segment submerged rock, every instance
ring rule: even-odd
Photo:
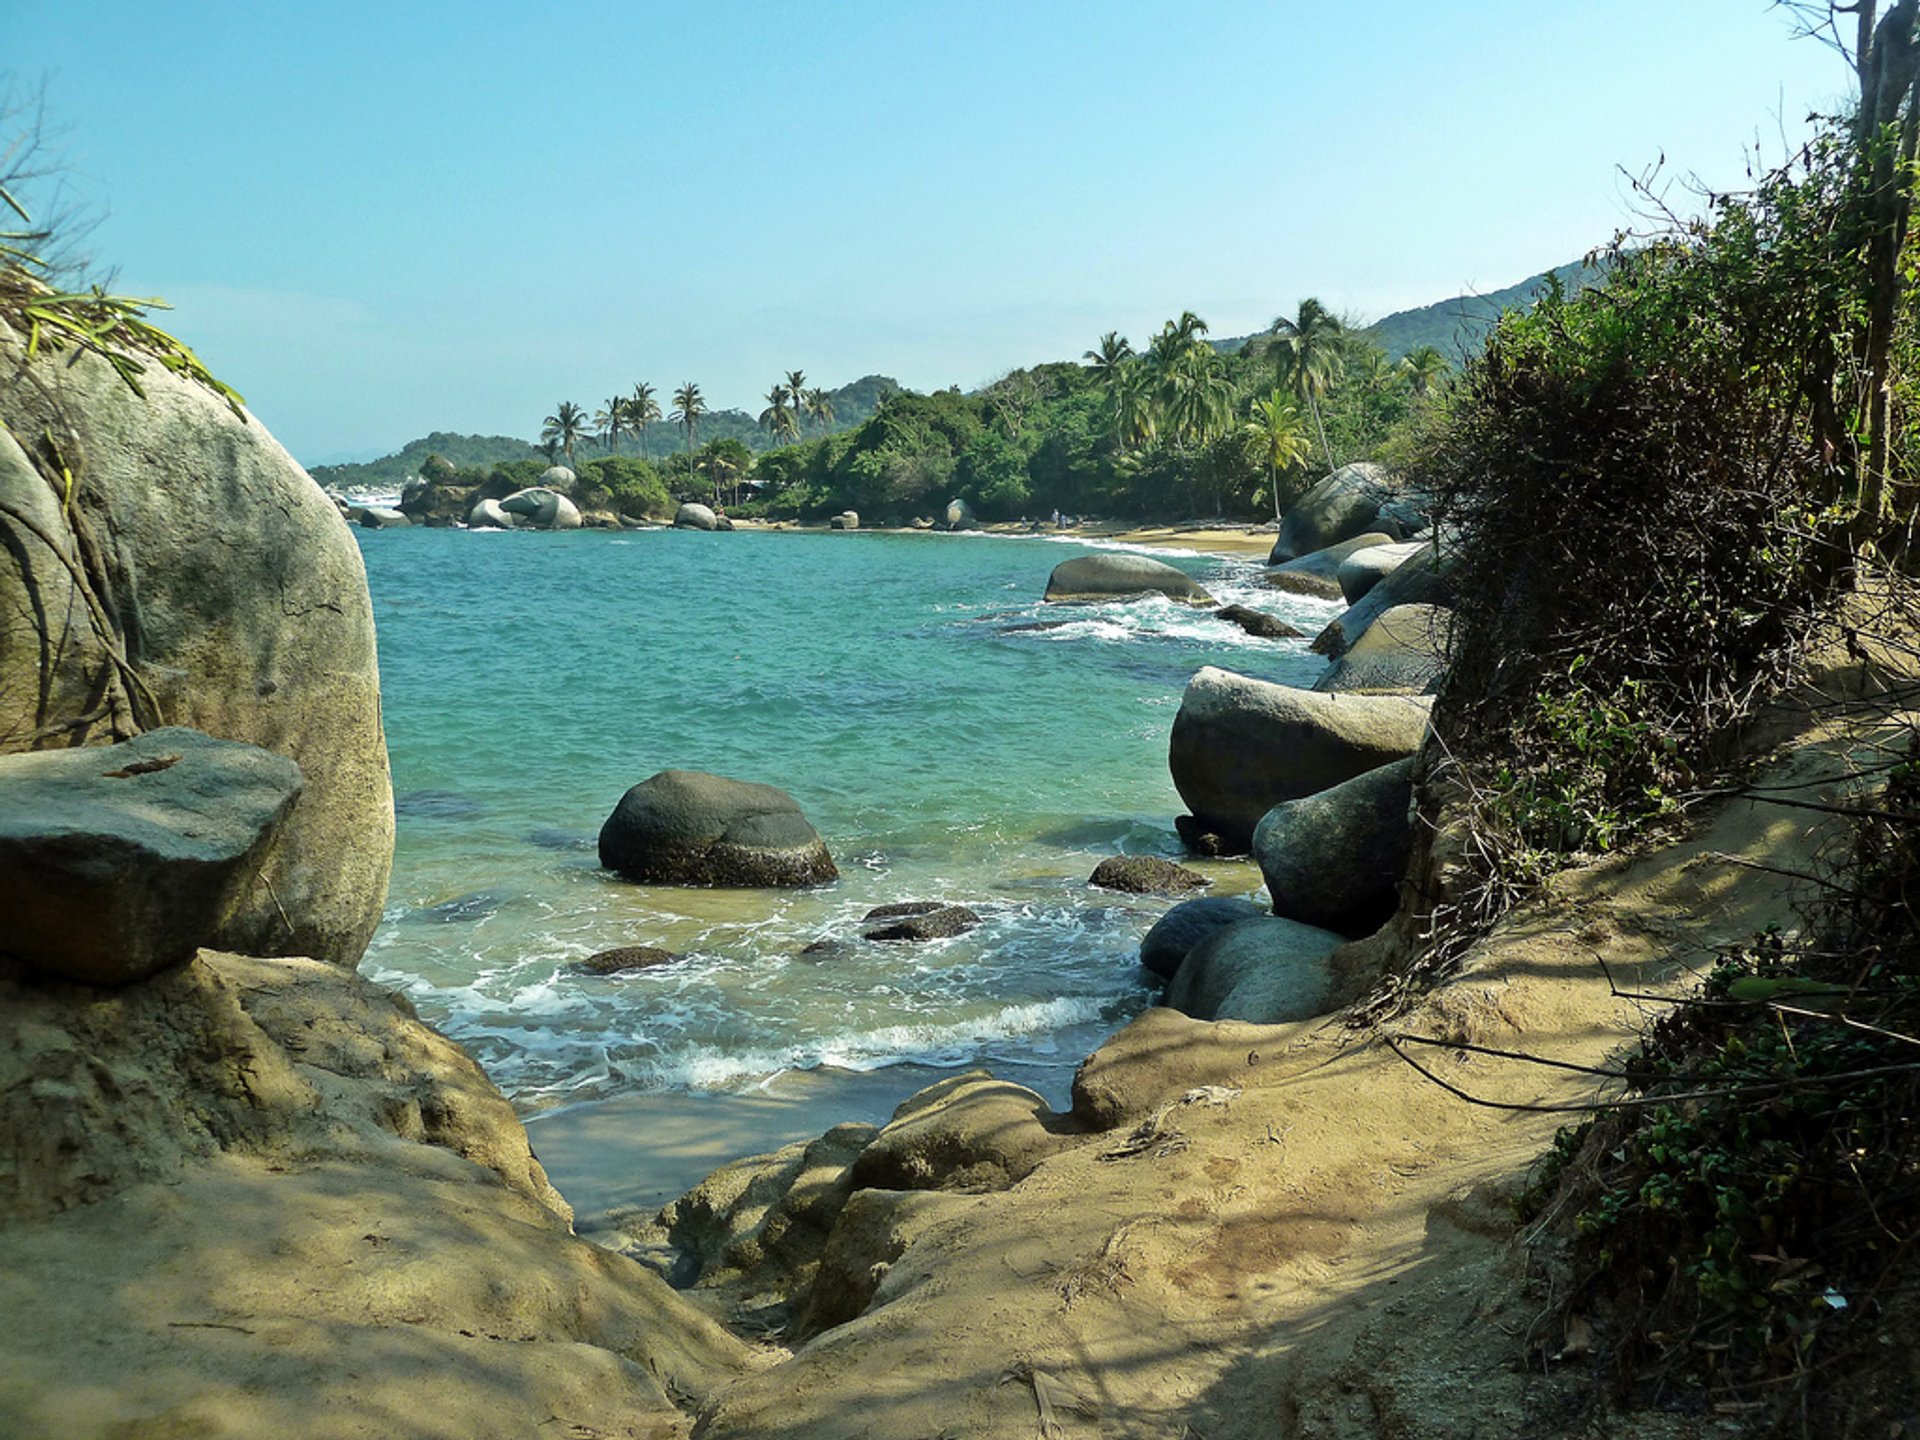
[[[924,941],[953,937],[975,929],[982,923],[981,917],[968,907],[941,902],[905,902],[875,907],[863,917],[862,937],[870,941]]]
[[[1201,873],[1159,857],[1122,855],[1109,857],[1098,864],[1088,880],[1088,885],[1124,893],[1143,894],[1177,894],[1209,887],[1213,882]]]
[[[301,772],[295,762],[249,745],[213,739],[193,729],[163,728],[122,744],[0,757],[0,947],[46,974],[103,985],[122,985],[184,961],[210,941],[258,876],[269,840],[302,788]]]
[[[1300,637],[1302,632],[1278,617],[1237,604],[1230,604],[1213,611],[1216,617],[1232,622],[1248,633],[1260,638],[1279,639]]]
[[[744,887],[796,887],[835,880],[839,874],[823,841],[788,794],[772,786],[696,772],[669,769],[628,790],[599,832],[598,849],[602,865],[634,881],[686,885]]]
[[[1057,565],[1049,577],[1045,599],[1054,603],[1135,599],[1157,594],[1194,606],[1211,606],[1215,602],[1207,592],[1177,567],[1144,556],[1111,552],[1080,557]]]
[[[1140,945],[1140,961],[1142,966],[1163,980],[1171,980],[1190,951],[1216,930],[1240,921],[1260,917],[1266,913],[1254,902],[1243,897],[1204,897],[1183,902],[1169,909],[1148,931]]]
[[[670,951],[658,947],[640,945],[616,947],[598,952],[579,962],[575,968],[581,972],[599,976],[608,976],[648,969],[672,963],[681,957]]]
[[[1227,838],[1245,844],[1266,812],[1278,803],[1318,792],[1366,771],[1413,754],[1424,736],[1431,701],[1421,697],[1332,695],[1248,678],[1207,666],[1190,680],[1170,736],[1169,765],[1177,790],[1195,816]]]
[[[1317,794],[1277,805],[1261,821],[1253,836],[1253,851],[1266,881],[1276,915],[1353,935],[1369,933],[1392,914],[1398,899],[1398,888],[1407,871],[1413,833],[1410,812],[1414,759],[1410,758],[1374,769]]]

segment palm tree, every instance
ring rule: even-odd
[[[1452,371],[1452,365],[1440,348],[1426,344],[1410,352],[1400,362],[1400,371],[1407,379],[1415,395],[1423,398]]]
[[[1134,353],[1129,341],[1110,331],[1100,338],[1098,348],[1084,352],[1083,358],[1089,363],[1089,370],[1111,391],[1118,380],[1121,369]]]
[[[542,441],[557,446],[567,455],[569,466],[573,465],[575,445],[590,434],[587,413],[579,406],[564,400],[558,406],[555,414],[546,417],[543,422]]]
[[[1267,399],[1255,399],[1249,429],[1253,432],[1259,452],[1268,462],[1275,520],[1281,519],[1278,480],[1279,473],[1301,462],[1310,454],[1310,444],[1296,406],[1277,386]]]
[[[1309,403],[1329,471],[1336,468],[1317,403],[1330,386],[1338,363],[1338,348],[1344,328],[1340,320],[1317,299],[1311,297],[1300,301],[1295,318],[1277,317],[1268,331],[1279,339],[1276,348],[1276,380],[1282,379],[1277,370],[1282,361],[1290,368],[1294,391]]]
[[[1127,365],[1120,373],[1114,402],[1116,427],[1122,445],[1144,445],[1156,437],[1159,427],[1160,408],[1158,403],[1156,379],[1143,363]]]
[[[693,452],[698,418],[708,410],[697,383],[689,381],[673,393],[673,402],[676,407],[670,418],[672,422],[681,425],[686,435],[689,470],[693,469]],[[714,499],[718,504],[718,488],[715,484]]]
[[[823,429],[831,425],[835,417],[835,411],[831,398],[824,389],[816,388],[805,392],[803,407],[807,418],[818,423]]]
[[[801,411],[806,377],[803,370],[787,371],[785,385],[791,407],[797,419]]]
[[[617,396],[609,399],[593,418],[602,442],[608,446],[609,454],[617,454],[619,438],[627,427],[629,401],[625,397]]]
[[[1166,403],[1166,420],[1176,439],[1203,446],[1227,428],[1232,413],[1234,390],[1216,353],[1202,345],[1191,343],[1163,378],[1162,389]]]
[[[645,382],[635,384],[632,396],[628,402],[628,421],[639,436],[643,458],[649,458],[647,446],[646,433],[648,426],[662,419],[660,406],[655,398],[655,386]]]
[[[784,386],[777,384],[768,392],[767,407],[758,418],[759,423],[768,428],[776,447],[783,439],[790,440],[797,438],[798,433],[794,413],[788,403],[791,392]]]

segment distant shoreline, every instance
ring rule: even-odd
[[[1267,558],[1274,542],[1274,531],[1260,526],[1228,523],[1202,527],[1175,525],[1130,525],[1119,522],[1096,522],[1088,524],[1060,527],[997,523],[983,525],[978,532],[1013,538],[1035,537],[1052,539],[1097,541],[1169,549],[1183,549],[1227,559]],[[734,519],[735,529],[830,533],[828,526],[817,524]],[[874,533],[913,533],[944,534],[949,532],[909,530],[874,527]]]

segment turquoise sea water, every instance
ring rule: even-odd
[[[1303,641],[1257,641],[1226,622],[1160,601],[1063,609],[1039,604],[1051,566],[1097,547],[1079,542],[975,535],[645,532],[485,533],[359,530],[378,622],[386,727],[400,818],[389,907],[364,967],[468,1047],[525,1112],[630,1092],[752,1089],[792,1070],[1037,1061],[1069,1066],[1151,998],[1136,960],[1138,937],[1168,902],[1090,890],[1084,880],[1101,857],[1122,852],[1178,855],[1166,738],[1186,680],[1203,663],[1304,685],[1322,668]],[[637,887],[598,869],[594,836],[626,787],[676,766],[771,783],[790,791],[826,839],[843,873],[837,885],[796,893]],[[970,904],[987,922],[968,936],[925,945],[852,944],[817,958],[799,952],[820,937],[851,937],[869,907],[926,898]],[[1210,587],[1315,632],[1339,607],[1266,589],[1248,563],[1156,551]],[[684,958],[658,969],[608,979],[575,973],[578,959],[622,943],[662,945]],[[1212,866],[1224,890],[1255,886],[1259,873],[1244,863]]]

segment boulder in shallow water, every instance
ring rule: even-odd
[[[863,917],[862,937],[872,942],[927,941],[952,937],[969,932],[982,924],[980,915],[967,907],[943,902],[903,902],[875,907]]]
[[[1213,606],[1213,598],[1186,574],[1173,566],[1147,557],[1123,552],[1106,552],[1068,560],[1055,567],[1048,581],[1045,600],[1052,603],[1095,602],[1134,599],[1160,594],[1179,602],[1197,606]]]
[[[1190,680],[1170,734],[1169,765],[1177,790],[1197,819],[1231,841],[1245,845],[1262,817],[1276,804],[1318,792],[1372,769],[1413,754],[1424,737],[1431,701],[1425,697],[1328,694],[1258,680],[1206,666]]]
[[[50,976],[105,985],[125,984],[186,960],[212,937],[257,879],[270,838],[299,795],[303,779],[295,762],[249,745],[214,739],[194,729],[162,728],[122,744],[0,756],[0,947]]]
[[[1140,958],[1142,966],[1163,980],[1171,980],[1188,953],[1214,931],[1242,920],[1260,917],[1266,913],[1254,902],[1243,897],[1204,897],[1183,902],[1169,909],[1148,931],[1141,943]]]
[[[1261,638],[1276,639],[1299,638],[1303,632],[1275,616],[1240,604],[1229,604],[1214,611],[1215,617],[1232,622],[1251,635]]]
[[[358,524],[363,528],[385,529],[390,528],[408,528],[413,523],[406,514],[397,509],[371,506],[361,510],[358,517]]]
[[[1369,933],[1393,914],[1398,898],[1398,888],[1407,871],[1413,833],[1410,815],[1413,757],[1374,769],[1317,794],[1276,805],[1261,821],[1254,834],[1253,847],[1278,916],[1352,935]]]
[[[678,507],[673,522],[675,528],[712,531],[719,528],[719,521],[714,511],[708,506],[694,502],[685,502]]]
[[[1354,463],[1343,466],[1320,480],[1287,511],[1270,554],[1269,565],[1277,565],[1334,544],[1376,527],[1372,524],[1381,506],[1396,494],[1396,488],[1384,467],[1369,463]]]
[[[468,513],[467,524],[469,529],[514,529],[518,521],[516,517],[503,510],[500,501],[487,497],[477,502]]]
[[[788,794],[772,786],[696,772],[669,769],[628,790],[600,831],[598,846],[601,863],[629,879],[647,883],[739,887],[794,887],[834,881],[839,873],[823,841]]]
[[[1189,952],[1169,986],[1163,1004],[1198,1019],[1273,1024],[1312,1018],[1327,1011],[1331,989],[1330,955],[1346,938],[1334,932],[1271,916],[1243,920],[1214,931]]]
[[[1263,579],[1267,585],[1287,592],[1334,600],[1343,598],[1337,575],[1340,564],[1351,555],[1361,550],[1392,542],[1392,536],[1382,531],[1374,530],[1283,563],[1264,572]]]
[[[567,496],[545,486],[537,486],[514,492],[499,502],[500,509],[507,514],[516,516],[529,528],[552,530],[566,530],[582,528],[580,511]]]
[[[1123,855],[1109,857],[1099,862],[1088,881],[1090,886],[1131,894],[1178,894],[1206,888],[1213,882],[1199,872],[1159,857]]]
[[[950,531],[978,529],[978,522],[972,507],[965,499],[955,498],[948,503],[943,512],[942,520],[943,528]]]
[[[675,953],[659,947],[637,945],[616,947],[598,952],[579,962],[576,968],[579,972],[600,976],[608,976],[634,972],[670,964],[679,958]]]

